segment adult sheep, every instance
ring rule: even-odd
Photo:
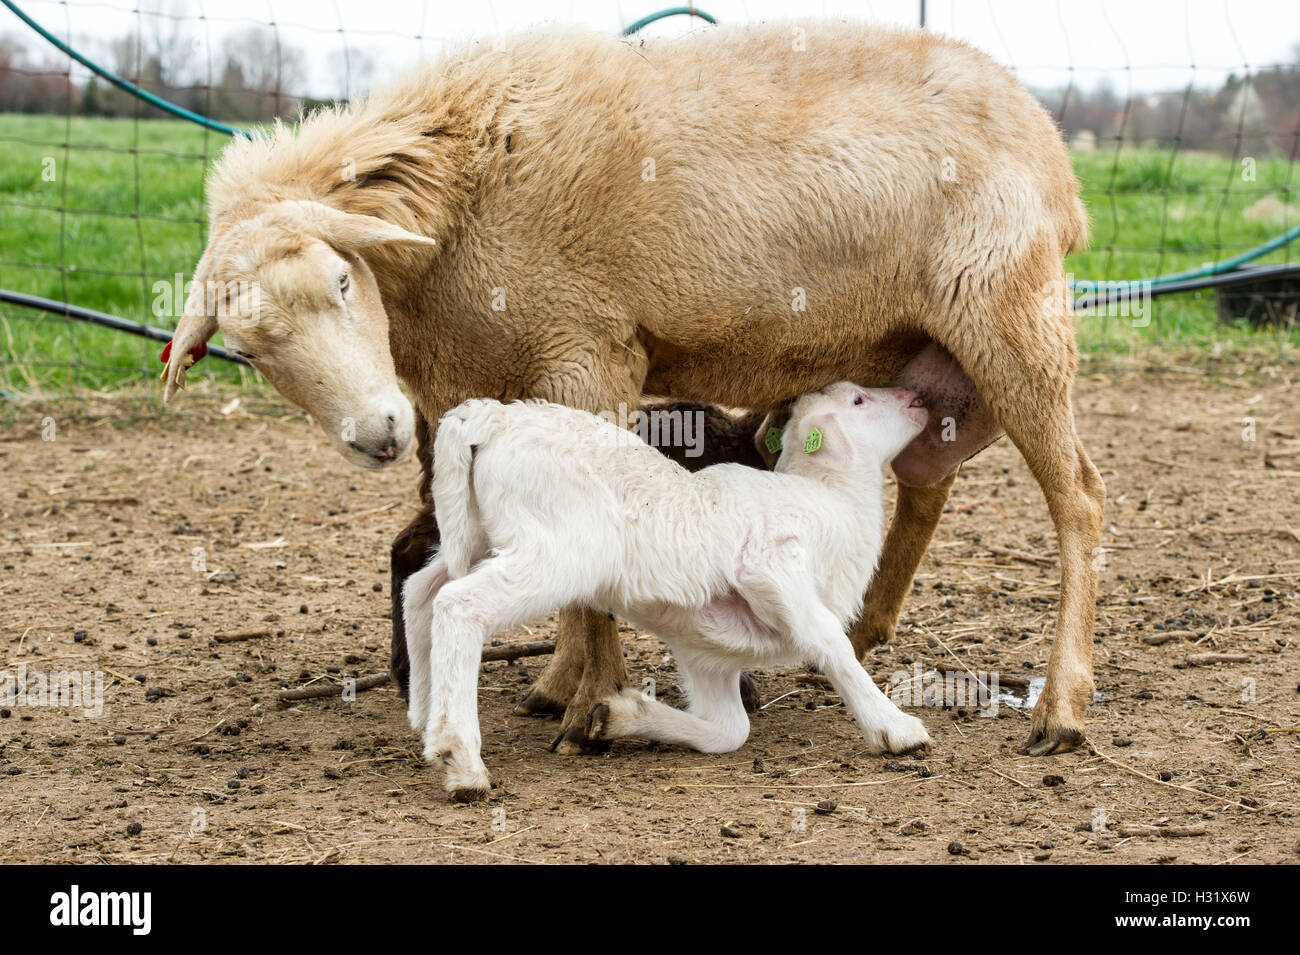
[[[284,395],[312,413],[344,454],[365,465],[385,465],[412,443],[412,424],[395,382],[401,376],[428,422],[469,397],[542,398],[592,411],[637,406],[643,393],[755,409],[771,408],[837,380],[903,385],[925,396],[932,424],[892,465],[901,484],[895,516],[853,640],[859,654],[889,636],[961,462],[1006,431],[1043,489],[1060,542],[1060,607],[1045,687],[1035,708],[1027,751],[1042,755],[1077,745],[1093,690],[1091,661],[1103,484],[1075,433],[1071,396],[1077,356],[1062,257],[1086,241],[1087,221],[1059,130],[1030,94],[990,58],[961,43],[922,32],[843,23],[719,28],[675,40],[631,42],[569,30],[543,30],[450,55],[357,104],[316,114],[292,130],[227,146],[208,179],[211,234],[166,372],[168,396],[182,383],[187,353],[220,329]],[[567,706],[558,748],[582,749],[588,709],[627,681],[614,621],[574,608],[562,613],[558,651],[518,711],[536,713]],[[394,543],[394,585],[422,565],[435,539],[427,515]],[[250,317],[203,292],[253,282],[261,301]],[[405,659],[395,619],[395,672]]]

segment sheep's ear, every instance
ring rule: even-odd
[[[178,389],[184,389],[186,370],[196,360],[192,352],[204,345],[216,333],[218,326],[216,316],[207,312],[207,298],[205,291],[208,272],[205,266],[209,255],[206,251],[196,267],[190,292],[168,349],[167,363],[162,375],[164,383],[164,403],[168,402]]]
[[[375,216],[343,212],[317,202],[303,202],[304,206],[310,207],[309,214],[323,237],[339,247],[349,250],[358,250],[377,245],[399,245],[436,248],[438,244],[436,239],[414,233]]]

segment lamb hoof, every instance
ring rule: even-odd
[[[610,744],[609,740],[595,739],[588,736],[585,725],[580,727],[574,727],[556,737],[549,746],[550,750],[556,754],[569,756],[578,755],[597,755],[608,751]]]
[[[866,733],[869,752],[876,754],[891,754],[900,755],[915,752],[929,746],[930,738],[922,721],[900,711],[883,725]]]
[[[739,680],[739,686],[741,698],[745,711],[749,713],[757,712],[760,706],[760,697],[758,688],[754,678],[749,672],[741,672]]]
[[[606,732],[610,715],[610,707],[605,703],[597,703],[591,707],[587,715],[586,735],[589,740],[602,740]]]
[[[930,743],[930,738],[923,722],[917,718],[903,713],[905,721],[902,726],[892,729],[887,735],[888,746],[891,752],[899,755],[918,751],[927,748]]]
[[[1059,728],[1053,731],[1034,731],[1026,742],[1019,749],[1020,754],[1037,757],[1065,753],[1073,750],[1083,742],[1085,738],[1083,731],[1073,728]]]
[[[478,801],[487,795],[491,787],[491,781],[487,770],[480,759],[461,755],[446,754],[441,758],[446,772],[444,787],[452,802],[463,803]]]
[[[470,787],[466,788],[458,788],[449,790],[449,800],[454,803],[464,804],[471,803],[483,800],[488,794],[489,790],[484,788],[476,787]]]
[[[515,707],[513,711],[515,716],[538,717],[555,717],[562,716],[568,707],[565,703],[554,700],[534,687]]]

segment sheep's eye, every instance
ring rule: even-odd
[[[350,286],[350,275],[346,272],[340,275],[339,280],[340,293],[346,293]]]
[[[863,404],[864,400],[864,396],[860,393],[855,395],[853,403],[855,405],[859,405]]]

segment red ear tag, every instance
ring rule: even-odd
[[[190,364],[193,364],[205,357],[208,350],[206,343],[201,342],[189,351],[192,360]],[[160,357],[160,362],[164,364],[168,363],[173,342],[169,341],[165,345]]]

